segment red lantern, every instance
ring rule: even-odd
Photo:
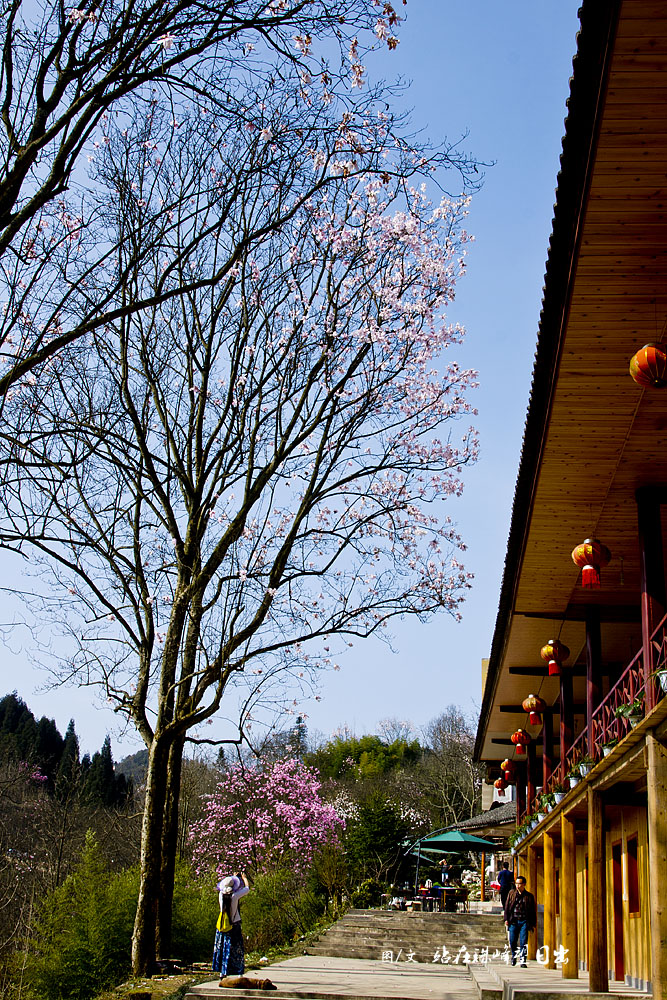
[[[570,654],[570,649],[558,640],[551,639],[541,650],[541,656],[544,661],[548,663],[548,674],[551,676],[558,676],[561,672],[562,661],[566,660]]]
[[[494,781],[494,787],[497,789],[499,796],[504,796],[504,792],[508,784],[502,776]]]
[[[662,388],[667,386],[667,354],[662,346],[654,343],[647,343],[633,356],[630,362],[629,371],[633,380],[642,387]]]
[[[546,710],[547,705],[544,700],[533,694],[529,694],[527,698],[522,703],[523,710],[529,713],[529,723],[532,725],[540,725],[542,722],[541,714]]]
[[[517,755],[521,755],[525,754],[525,747],[532,741],[530,736],[524,729],[519,729],[513,733],[511,737],[511,741],[516,747],[516,751]]]
[[[587,539],[572,551],[572,558],[575,564],[582,569],[582,587],[589,589],[600,589],[600,569],[608,564],[611,559],[611,554],[609,549],[596,539]]]
[[[501,764],[501,770],[503,771],[505,780],[508,783],[512,783],[514,780],[514,762],[509,759],[505,759]]]

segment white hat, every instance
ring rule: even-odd
[[[216,888],[224,894],[230,894],[237,890],[240,886],[240,880],[235,876],[229,876],[220,880],[217,885]]]

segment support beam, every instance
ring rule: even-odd
[[[637,490],[635,495],[637,504],[640,567],[642,642],[645,676],[652,672],[653,653],[650,640],[652,633],[664,615],[666,603],[660,504],[662,492],[659,488],[648,486]],[[646,683],[645,704],[647,713],[656,705],[656,690],[655,679]]]
[[[527,872],[526,874],[528,890],[533,893],[537,901],[538,873],[538,865],[537,852],[534,847],[527,848]],[[527,959],[532,960],[536,959],[537,949],[537,926],[529,934],[527,952]]]
[[[542,784],[545,789],[554,769],[553,740],[553,715],[545,715],[543,718],[542,743]]]
[[[485,874],[486,864],[486,855],[483,850],[481,853],[481,872],[480,895],[480,901],[483,902],[486,900],[486,878]]]
[[[548,667],[534,666],[509,666],[508,673],[523,676],[544,677],[548,677]],[[581,664],[577,664],[567,668],[573,676],[585,676],[586,670],[585,665]]]
[[[573,699],[573,691],[572,674],[566,669],[562,669],[560,679],[560,700],[561,706],[559,735],[560,733],[560,758],[561,762],[565,761],[567,753],[572,745],[574,736],[572,705]]]
[[[544,944],[548,958],[545,968],[555,969],[556,927],[555,898],[555,861],[554,840],[552,835],[544,833],[543,841],[544,875],[543,879],[544,887]]]
[[[576,869],[576,846],[575,823],[562,811],[561,816],[561,850],[560,895],[561,943],[566,952],[567,961],[562,965],[563,979],[578,979],[578,951]]]
[[[526,765],[527,771],[527,787],[526,792],[528,809],[532,808],[534,798],[536,793],[537,781],[536,750],[535,742],[531,741],[526,748],[527,752],[527,761]]]
[[[526,812],[526,765],[522,762],[516,764],[515,773],[515,781],[517,796],[517,825],[521,822]]]
[[[588,956],[589,988],[590,992],[609,992],[607,949],[605,841],[603,805],[601,795],[589,787],[587,795],[588,811]]]
[[[595,741],[593,729],[593,715],[602,700],[602,666],[600,621],[599,608],[591,605],[587,610],[586,621],[586,663],[587,667],[586,692],[587,749],[590,756],[594,758],[595,754]]]
[[[651,938],[651,978],[654,997],[667,997],[667,905],[663,882],[667,868],[667,823],[665,819],[665,803],[667,799],[667,749],[649,732],[646,737],[648,756],[647,784],[648,788],[648,808],[647,812],[648,828],[649,883],[647,895],[649,903]]]

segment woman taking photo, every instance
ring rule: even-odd
[[[239,902],[249,891],[247,876],[243,873],[239,875],[228,876],[220,880],[216,886],[219,891],[220,913],[217,924],[212,965],[213,970],[219,973],[221,981],[226,976],[243,974],[245,969],[244,950]]]

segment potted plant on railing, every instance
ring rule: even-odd
[[[631,702],[617,706],[615,713],[616,717],[627,720],[633,728],[642,720],[643,714],[643,697],[638,697]]]
[[[540,813],[548,814],[553,809],[555,802],[554,794],[551,792],[543,792],[540,798]]]
[[[552,791],[554,798],[554,803],[559,804],[563,799],[567,793],[567,789],[565,784],[561,782],[555,782],[552,786]]]
[[[667,667],[659,667],[648,676],[656,678],[660,685],[661,689],[664,693],[667,693]]]
[[[588,774],[595,764],[595,759],[589,755],[585,755],[580,759],[579,764],[579,771],[581,776],[584,777]]]
[[[573,788],[579,783],[581,776],[578,762],[572,765],[568,771],[566,775],[569,781],[570,788]]]
[[[614,748],[618,742],[618,738],[614,737],[606,741],[602,746],[602,752],[605,757],[609,756]]]

